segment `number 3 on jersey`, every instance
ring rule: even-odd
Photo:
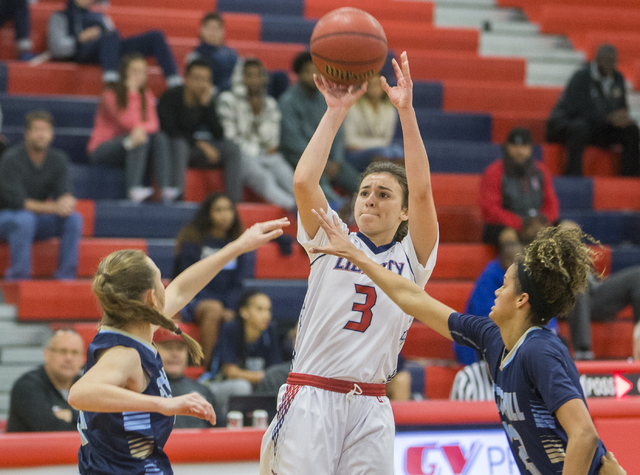
[[[366,297],[364,303],[353,302],[352,310],[362,313],[362,316],[359,322],[355,321],[350,321],[345,325],[344,329],[352,330],[360,332],[365,332],[370,325],[372,318],[372,308],[375,304],[377,300],[377,296],[375,288],[370,286],[355,284],[356,293],[365,295]]]

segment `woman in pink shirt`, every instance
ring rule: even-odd
[[[178,198],[180,191],[175,185],[176,178],[170,171],[171,162],[168,139],[160,130],[156,107],[156,99],[147,87],[147,65],[144,57],[136,53],[123,57],[120,67],[120,81],[111,84],[105,89],[96,112],[94,128],[88,146],[89,161],[94,164],[125,168],[126,183],[128,198],[135,202],[142,202],[153,194],[152,187],[144,187],[143,182],[148,158],[152,158],[156,180],[162,191],[163,201],[172,201]]]

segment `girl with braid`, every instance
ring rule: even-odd
[[[179,329],[171,318],[181,309],[231,260],[281,235],[283,227],[290,223],[284,218],[254,225],[219,251],[187,268],[165,289],[157,266],[140,250],[123,250],[112,253],[100,263],[92,287],[103,311],[100,330],[88,348],[85,373],[70,389],[68,401],[75,408],[81,410],[77,425],[83,443],[78,453],[80,474],[149,473],[173,474],[171,466],[163,448],[173,427],[175,415],[195,416],[215,424],[215,416],[212,406],[196,392],[173,398],[160,356],[152,342],[154,331],[161,327],[182,336],[194,361],[200,363],[203,355],[198,343]]]
[[[483,353],[493,379],[496,404],[515,459],[521,473],[535,475],[555,473],[570,474],[625,474],[611,453],[607,453],[590,416],[575,365],[567,349],[555,334],[543,326],[552,318],[565,316],[574,305],[576,294],[584,290],[587,283],[587,275],[592,268],[591,251],[583,242],[585,236],[580,230],[544,229],[507,270],[502,287],[495,291],[496,298],[488,319],[459,313],[428,295],[420,286],[391,272],[370,259],[353,245],[341,230],[335,218],[331,219],[323,209],[316,215],[330,242],[323,247],[314,248],[311,252],[331,254],[346,259],[368,275],[377,286],[406,312],[428,325],[443,336]]]

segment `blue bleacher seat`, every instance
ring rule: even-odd
[[[99,237],[127,237],[150,238],[175,238],[179,231],[192,217],[198,206],[198,203],[174,203],[170,205],[154,204],[136,204],[123,200],[121,201],[101,201],[95,203],[95,225],[94,236]]]
[[[411,377],[411,394],[418,394],[425,395],[425,371],[424,366],[415,362],[407,360],[405,364],[404,369],[410,373]]]
[[[281,15],[267,14],[262,16],[262,27],[261,40],[271,42],[303,43],[308,44],[310,41],[311,35],[316,22],[311,20],[307,20],[301,17],[298,18],[287,15]]]
[[[262,280],[248,279],[243,282],[243,288],[246,290],[256,289],[262,291],[271,298],[273,319],[291,322],[297,321],[303,304],[307,289],[307,280]]]
[[[416,109],[416,115],[418,123],[422,136],[425,141],[436,140],[444,140],[451,141],[455,140],[466,141],[484,142],[491,143],[492,129],[491,117],[487,114],[468,114],[443,112],[439,110],[431,109]],[[398,122],[395,136],[400,139],[402,136],[400,123]]]
[[[48,111],[53,115],[57,133],[59,128],[92,128],[96,108],[98,102],[98,98],[75,96],[32,96],[0,94],[0,102],[2,106],[4,126],[16,126],[23,127],[25,114],[36,109],[43,109]]]
[[[438,82],[415,82],[413,85],[413,100],[414,108],[419,109],[429,108],[430,109],[442,109],[443,85]]]
[[[568,211],[566,212],[561,210],[561,219],[569,219],[575,221],[582,226],[583,231],[591,235],[605,244],[615,245],[622,243],[629,243],[640,244],[640,214],[632,212],[610,212],[588,211]]]
[[[263,15],[267,14],[278,15],[293,15],[302,17],[304,13],[304,4],[303,0],[217,0],[217,11],[222,12],[231,12],[254,13]]]
[[[6,92],[7,87],[8,70],[6,65],[2,62],[0,62],[0,93]]]
[[[62,150],[68,154],[70,160],[74,163],[88,163],[86,151],[88,141],[91,133],[91,129],[72,128],[56,128],[52,146]],[[24,126],[9,126],[3,128],[3,135],[5,135],[12,146],[23,142],[24,138],[23,134]]]
[[[81,199],[106,200],[111,200],[124,199],[126,196],[126,192],[124,170],[120,168],[82,165],[73,164],[71,168],[71,176],[74,192],[74,196]]]
[[[555,190],[560,202],[560,207],[562,211],[569,210],[591,210],[593,205],[593,181],[591,178],[573,177],[554,177],[553,182]]]
[[[147,239],[147,251],[148,255],[158,267],[161,273],[162,278],[172,278],[173,270],[175,239]]]
[[[640,246],[626,245],[622,246],[613,247],[612,251],[611,272],[617,272],[628,267],[640,265]]]

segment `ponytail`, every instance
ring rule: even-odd
[[[198,365],[203,359],[203,353],[199,344],[191,337],[180,329],[174,321],[143,301],[146,291],[154,289],[154,274],[147,257],[142,251],[129,249],[114,252],[105,258],[98,267],[91,289],[98,299],[103,313],[101,325],[108,325],[117,328],[122,328],[131,323],[142,322],[157,325],[182,337],[194,362]]]

